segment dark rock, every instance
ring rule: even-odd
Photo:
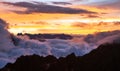
[[[25,35],[29,36],[30,39],[34,39],[38,40],[42,42],[43,42],[47,41],[44,39],[56,39],[57,38],[58,39],[69,40],[73,38],[71,35],[63,34],[32,34],[24,33],[26,34],[19,33],[16,35],[20,36],[24,36]]]
[[[5,66],[5,67],[0,70],[1,71],[120,71],[120,44],[116,43],[116,44],[114,43],[112,44],[107,44],[101,45],[96,49],[92,51],[88,54],[84,55],[85,56],[80,57],[75,56],[75,54],[71,54],[66,57],[61,57],[58,59],[53,56],[42,57],[37,55],[25,56],[23,56],[19,57],[15,63],[11,64],[10,63]]]

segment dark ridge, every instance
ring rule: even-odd
[[[46,38],[47,39],[53,39],[57,38],[58,39],[69,40],[73,38],[71,35],[63,34],[30,34],[26,33],[24,34],[20,33],[16,34],[19,36],[23,36],[26,35],[30,37],[30,39],[34,39],[44,42]]]
[[[107,44],[101,45],[96,49],[92,51],[88,54],[85,55],[81,57],[80,56],[76,57],[74,53],[69,55],[66,57],[62,57],[58,59],[53,56],[50,56],[44,57],[36,55],[26,56],[22,56],[17,59],[15,63],[11,64],[9,62],[5,67],[0,70],[1,71],[120,71],[120,44],[118,43],[114,43],[112,44]]]

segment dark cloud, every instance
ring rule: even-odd
[[[53,4],[64,5],[73,5],[71,3],[67,2],[52,2]]]
[[[88,26],[88,24],[81,22],[76,22],[72,24],[71,27],[80,28],[86,28],[84,27]]]
[[[48,4],[44,2],[40,2],[32,1],[33,3],[42,5],[43,3],[43,5]]]
[[[82,13],[89,14],[96,14],[98,13],[94,12],[82,9],[76,9],[67,7],[63,7],[50,5],[45,4],[41,3],[43,4],[37,3],[32,3],[24,2],[10,3],[5,3],[4,1],[4,4],[12,5],[15,6],[27,8],[27,10],[23,12],[24,11],[14,11],[14,12],[22,14],[22,13],[27,14],[36,12],[41,13],[59,13],[72,14],[84,14]]]
[[[102,17],[98,15],[100,14],[81,14],[80,16],[84,18],[100,18]],[[102,15],[102,14],[101,13],[101,15]]]
[[[34,22],[34,21],[30,23],[38,24],[43,26],[44,25],[50,25],[46,22],[42,21],[36,21]]]
[[[117,26],[120,25],[120,21],[115,21],[114,24],[115,25]]]
[[[91,14],[86,17],[91,18],[100,18],[100,16],[96,15],[91,15]]]
[[[103,14],[109,14],[107,13],[100,13]]]

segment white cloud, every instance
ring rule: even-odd
[[[21,37],[19,38],[17,35],[17,39],[14,35],[14,37],[16,41],[13,42],[16,43],[16,46],[14,46],[11,38],[10,34],[5,28],[4,22],[1,19],[0,26],[0,68],[4,67],[7,63],[12,62],[13,62],[19,57],[22,55],[29,55],[36,54],[42,56],[53,55],[57,57],[64,57],[72,53],[75,53],[75,55],[80,56],[84,55],[88,53],[92,50],[96,48],[98,45],[108,42],[117,42],[118,44],[120,37],[119,38],[120,34],[120,31],[109,32],[103,33],[99,33],[95,35],[91,35],[83,36],[78,37],[74,36],[74,39],[69,40],[55,39],[46,39],[46,41],[44,42],[39,42],[38,40],[28,39],[30,38],[25,39]],[[78,39],[77,40],[77,41],[74,40]]]

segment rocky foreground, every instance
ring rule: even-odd
[[[69,56],[62,58],[64,57],[62,57],[58,59],[56,57],[52,56],[43,57],[41,56],[36,55],[26,56],[22,56],[17,59],[15,63],[11,64],[12,63],[8,63],[5,67],[0,70],[1,71],[120,71],[120,45],[119,43],[115,43],[113,44],[107,44],[101,45],[96,49],[92,51],[88,54],[84,55],[85,56],[79,57],[75,56],[75,54],[67,55]]]

